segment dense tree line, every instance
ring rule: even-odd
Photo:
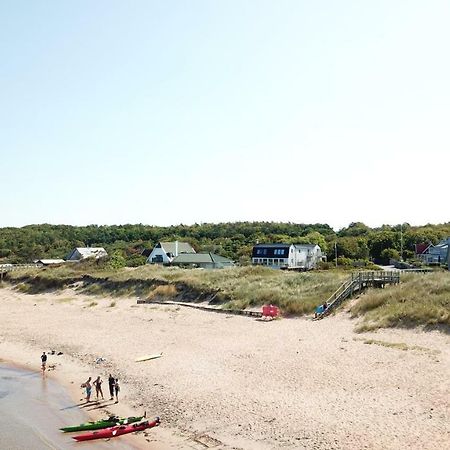
[[[380,262],[391,257],[398,258],[403,249],[403,259],[411,259],[414,254],[414,244],[425,242],[434,244],[450,235],[450,223],[415,227],[405,224],[392,226],[386,225],[379,228],[370,228],[362,223],[356,222],[336,232],[328,224],[305,224],[262,222],[239,222],[235,223],[180,225],[167,227],[147,226],[143,224],[103,226],[91,225],[82,227],[65,225],[31,225],[20,228],[0,228],[0,262],[5,263],[27,262],[43,258],[65,258],[74,247],[101,246],[116,257],[123,257],[127,265],[134,266],[144,263],[141,253],[144,248],[152,248],[158,241],[172,241],[177,239],[189,242],[198,251],[211,251],[244,263],[249,261],[253,245],[258,242],[309,243],[319,244],[327,255],[329,261],[334,261],[337,252],[339,262],[355,260],[372,260]]]

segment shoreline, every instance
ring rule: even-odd
[[[119,403],[108,401],[109,397],[105,396],[105,402],[103,406],[96,401],[94,389],[91,398],[91,408],[87,407],[87,403],[79,404],[80,401],[85,401],[84,389],[80,388],[81,383],[94,371],[70,357],[63,358],[64,354],[59,356],[49,355],[47,366],[56,365],[55,370],[47,370],[44,376],[61,386],[68,394],[75,405],[79,405],[78,409],[82,410],[89,420],[99,420],[110,414],[126,417],[139,415],[145,411],[137,411],[119,397]],[[161,424],[159,426],[137,434],[132,434],[120,437],[120,441],[124,442],[130,450],[163,450],[169,448],[183,448],[179,446],[184,440],[175,435],[169,430],[160,430]],[[34,351],[30,345],[11,343],[0,341],[0,364],[21,371],[30,371],[42,377],[40,362],[31,362],[31,360],[40,360],[40,355],[39,350]],[[146,410],[148,420],[155,418]],[[122,393],[126,384],[121,383]],[[17,354],[21,355],[21,360],[17,359]],[[105,395],[110,393],[103,390]],[[107,385],[107,380],[102,383]],[[70,374],[76,374],[76,378]]]
[[[255,450],[282,448],[313,448],[317,450],[359,448],[400,450],[406,446],[415,450],[440,450],[450,439],[450,405],[448,401],[450,364],[450,336],[441,333],[393,329],[361,334],[353,333],[354,324],[344,312],[321,321],[286,319],[266,323],[239,316],[218,315],[207,312],[156,305],[136,305],[136,299],[84,296],[70,290],[36,295],[25,294],[4,287],[0,292],[0,357],[40,369],[40,353],[53,349],[64,352],[62,356],[50,356],[48,364],[56,363],[56,370],[49,373],[70,389],[74,400],[81,398],[79,387],[89,376],[101,375],[106,383],[109,371],[121,381],[121,399],[111,412],[123,415],[136,415],[147,409],[147,417],[161,416],[161,425],[144,436],[137,436],[137,445],[149,449],[202,449],[210,447]],[[135,358],[161,352],[163,357],[150,361],[136,363]],[[107,361],[97,366],[94,360],[102,356]],[[100,411],[92,410],[94,419]]]
[[[78,406],[78,410],[82,411],[87,418],[94,421],[102,419],[107,415],[106,410],[98,408],[98,404],[95,400],[91,400],[92,408],[87,408],[87,404],[79,404],[80,398],[80,388],[77,388],[74,381],[70,381],[66,374],[56,370],[49,370],[43,375],[39,364],[27,363],[13,359],[9,356],[5,357],[5,349],[0,344],[0,364],[7,368],[10,368],[15,370],[31,372],[41,377],[49,379],[58,384],[61,388],[65,390],[74,404],[71,408]],[[119,439],[131,450],[149,449],[149,444],[143,441],[142,436],[136,435],[130,435],[128,436],[123,436]],[[120,408],[116,408],[118,414],[123,414],[132,415],[132,410],[125,402]],[[27,355],[27,359],[31,356],[28,349],[19,347],[21,346],[13,345],[15,352]],[[64,362],[64,365],[69,365],[73,368],[84,370],[79,366]],[[152,445],[152,450],[159,448]],[[73,436],[73,433],[66,435],[69,437]],[[77,425],[75,423],[66,425]]]
[[[54,379],[49,377],[45,377],[30,368],[25,368],[19,364],[7,365],[3,359],[0,365],[1,388],[0,393],[0,427],[2,431],[0,435],[0,448],[27,449],[31,448],[39,450],[75,448],[77,443],[72,440],[73,435],[82,433],[62,433],[59,429],[60,427],[84,422],[89,420],[89,414],[82,408],[77,408],[70,396],[68,390]],[[120,450],[136,450],[137,448],[130,439],[113,441],[107,444],[102,440],[94,441],[91,446],[93,450],[105,450],[109,448]]]

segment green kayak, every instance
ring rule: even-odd
[[[145,414],[144,416],[136,417],[121,418],[116,416],[111,416],[107,419],[101,420],[94,422],[89,422],[85,423],[75,426],[60,428],[61,431],[66,432],[73,432],[89,430],[96,430],[111,427],[118,425],[124,425],[135,422],[139,422],[145,418]]]

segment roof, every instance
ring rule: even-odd
[[[174,241],[176,242],[160,242],[161,247],[166,253],[176,254],[174,253],[182,254],[187,253],[191,254],[196,252],[195,251],[189,243],[185,242],[180,242]],[[178,245],[178,250],[176,253],[176,245]]]
[[[258,247],[277,248],[288,248],[292,245],[290,244],[281,243],[277,244],[269,243],[264,243],[262,244],[257,244],[253,247]]]
[[[303,248],[310,249],[314,248],[319,245],[315,244],[294,244],[295,248],[299,249]]]
[[[415,244],[415,252],[417,255],[422,254],[425,252],[430,245],[431,244],[425,243],[421,243],[419,244]]]
[[[105,256],[107,256],[107,253],[105,249],[101,247],[89,247],[87,248],[75,248],[70,254],[67,259],[71,259],[77,251],[79,253],[82,259],[90,257],[94,257],[99,258]]]
[[[40,263],[44,265],[59,264],[61,264],[65,262],[63,259],[41,259],[36,261],[38,262],[36,263]]]
[[[449,244],[447,239],[443,239],[445,240],[441,240],[438,244],[437,243],[435,247],[447,248]]]
[[[172,263],[177,264],[208,264],[206,263],[215,264],[229,264],[234,262],[229,259],[216,254],[210,253],[191,253],[189,254],[181,254],[174,259]]]
[[[83,257],[87,257],[96,255],[100,253],[106,253],[106,251],[104,248],[100,247],[89,247],[87,248],[76,248],[76,249]]]

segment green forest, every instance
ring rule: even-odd
[[[20,228],[10,227],[0,228],[0,263],[23,263],[45,258],[65,258],[74,247],[104,247],[113,258],[119,258],[123,265],[134,267],[145,263],[145,259],[141,254],[143,249],[152,248],[157,242],[179,240],[188,242],[198,251],[209,251],[222,255],[242,264],[249,264],[253,245],[257,243],[305,243],[318,244],[326,254],[329,263],[335,263],[336,253],[338,265],[349,265],[357,261],[372,261],[378,263],[385,263],[389,258],[411,260],[414,255],[414,243],[437,243],[442,239],[450,236],[450,222],[436,225],[412,226],[406,223],[395,225],[384,225],[378,228],[371,228],[360,222],[356,222],[336,232],[328,224],[306,224],[263,222],[237,222],[229,223],[182,225],[163,227],[135,224],[104,226],[93,225],[85,226],[53,225],[46,224],[25,226]]]

